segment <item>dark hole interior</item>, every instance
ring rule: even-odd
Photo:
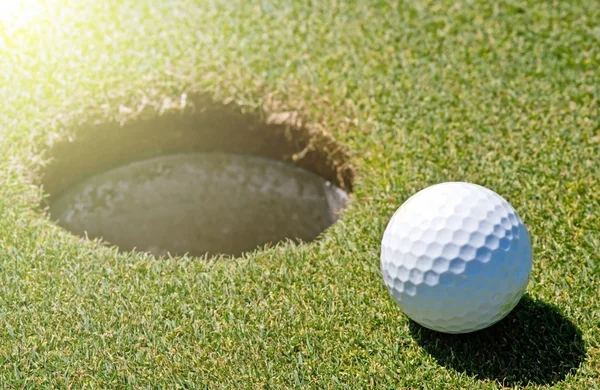
[[[222,254],[236,256],[263,246],[286,240],[311,241],[336,221],[348,198],[353,177],[344,149],[330,137],[290,121],[295,115],[284,113],[272,115],[263,120],[261,115],[244,112],[232,105],[218,105],[197,96],[186,109],[142,119],[138,118],[119,124],[111,120],[77,128],[70,140],[59,142],[50,149],[52,158],[44,173],[42,183],[48,196],[45,205],[52,219],[72,233],[82,237],[99,238],[123,251],[145,251],[157,256],[187,254],[195,256]]]

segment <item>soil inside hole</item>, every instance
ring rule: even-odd
[[[232,104],[216,104],[204,95],[189,96],[185,107],[171,110],[143,111],[127,118],[98,119],[78,125],[73,137],[55,144],[49,149],[51,162],[42,173],[41,183],[47,195],[44,204],[53,220],[76,235],[102,239],[124,251],[147,251],[159,256],[188,254],[196,256],[222,254],[236,256],[267,244],[275,244],[282,240],[311,241],[334,222],[345,205],[351,190],[354,173],[344,148],[325,132],[303,124],[294,113],[248,113]]]
[[[159,157],[127,165],[87,179],[65,192],[50,205],[50,214],[62,226],[76,234],[93,238],[101,238],[125,250],[136,250],[150,252],[158,256],[169,254],[180,255],[187,253],[191,255],[218,254],[239,255],[263,245],[288,239],[311,241],[334,222],[347,200],[346,192],[315,174],[287,163],[255,156],[222,154],[185,154]]]

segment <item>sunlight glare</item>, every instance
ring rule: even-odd
[[[46,7],[43,0],[0,0],[0,27],[6,28],[9,32],[12,31],[27,27],[32,22],[36,19],[36,17],[43,13]]]

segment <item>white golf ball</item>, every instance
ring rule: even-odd
[[[512,206],[497,193],[478,185],[460,182],[447,182],[425,188],[408,199],[394,214],[386,229],[382,240],[381,267],[384,281],[390,294],[401,309],[409,318],[427,328],[446,333],[468,333],[488,327],[502,319],[516,306],[526,289],[532,267],[532,251],[528,230]]]

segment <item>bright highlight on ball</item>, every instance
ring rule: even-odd
[[[408,199],[394,214],[385,231],[382,242],[381,269],[386,286],[394,300],[408,317],[425,327],[445,333],[468,333],[491,326],[503,318],[516,306],[526,289],[532,267],[532,250],[528,230],[512,206],[497,193],[478,185],[460,182],[448,182],[425,188]]]

